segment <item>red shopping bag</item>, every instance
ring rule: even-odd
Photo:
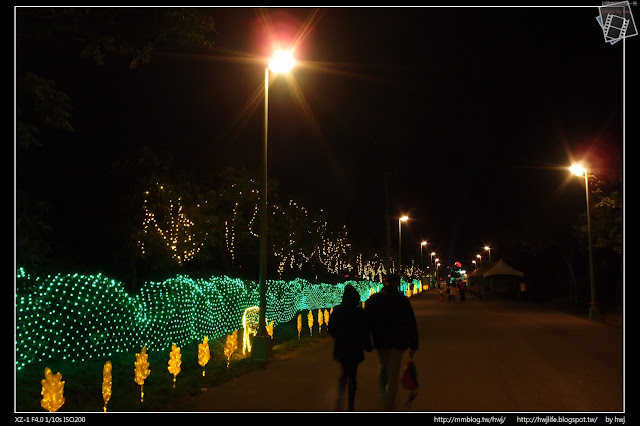
[[[403,372],[401,379],[401,383],[404,388],[409,390],[413,390],[418,388],[418,384],[417,371],[413,359],[408,359]]]

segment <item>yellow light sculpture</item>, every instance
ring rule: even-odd
[[[181,369],[181,357],[180,348],[175,344],[172,344],[172,349],[170,354],[170,358],[168,362],[168,370],[173,376],[173,389],[176,385],[176,376],[180,373]]]
[[[310,334],[312,337],[312,329],[314,320],[313,319],[313,315],[311,310],[310,309],[307,316],[308,322],[308,326],[310,330]]]
[[[237,339],[238,335],[238,330],[234,330],[233,334],[227,336],[225,345],[224,350],[224,354],[227,358],[227,367],[229,366],[231,357],[236,350],[238,345]]]
[[[112,394],[112,364],[109,360],[104,364],[103,371],[102,394],[104,402],[103,412],[107,412],[107,405],[109,400]]]
[[[41,392],[42,398],[40,405],[46,410],[50,412],[55,412],[64,404],[65,400],[63,395],[65,382],[61,380],[61,373],[59,372],[54,376],[50,368],[46,367],[44,373],[46,378],[41,381],[42,388]]]
[[[199,365],[203,367],[202,376],[205,377],[205,370],[204,368],[210,359],[210,350],[208,342],[208,338],[209,337],[205,336],[202,343],[198,344],[198,361]]]
[[[266,324],[266,330],[268,335],[273,339],[274,321],[272,321],[268,324]]]
[[[302,328],[302,321],[301,314],[299,314],[297,318],[297,325],[298,337],[300,340],[300,335]]]
[[[144,394],[143,388],[145,379],[147,378],[150,373],[149,367],[148,356],[146,352],[146,346],[143,346],[141,352],[136,354],[135,371],[134,369],[135,377],[135,382],[141,386],[141,402],[143,402]]]
[[[326,308],[324,311],[324,324],[328,326],[330,315],[328,310]]]
[[[259,319],[259,306],[253,306],[252,307],[246,308],[243,314],[242,320],[243,328],[243,356],[251,352],[251,336],[257,335]]]
[[[321,331],[323,323],[323,314],[321,309],[319,307],[317,314],[319,329],[319,333],[321,333]]]

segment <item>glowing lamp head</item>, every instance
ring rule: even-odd
[[[571,172],[572,173],[577,176],[582,176],[586,173],[586,169],[580,164],[573,164],[569,169]]]
[[[423,246],[427,245],[427,242],[426,241],[422,241],[421,244]]]
[[[410,218],[407,216],[403,216],[398,220],[402,221],[406,221]]]
[[[286,72],[293,68],[296,62],[293,57],[292,52],[285,50],[279,50],[274,53],[269,64],[269,69],[276,73]]]

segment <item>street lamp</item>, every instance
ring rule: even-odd
[[[475,268],[476,271],[478,269],[476,260],[475,260],[470,261],[474,264]]]
[[[269,71],[276,73],[284,72],[289,70],[294,66],[295,62],[291,52],[280,50],[276,51],[269,64],[265,69],[264,125],[263,164],[263,188],[262,197],[260,235],[259,299],[259,315],[258,330],[257,334],[254,338],[252,353],[253,358],[259,360],[265,360],[271,356],[268,346],[269,338],[266,331],[266,282],[267,260],[267,228],[268,206],[267,194],[268,190],[268,169],[267,165],[268,129],[268,101]]]
[[[401,273],[401,224],[403,221],[407,221],[409,218],[409,217],[405,215],[398,219],[399,227],[399,255],[398,268],[398,272]]]
[[[428,244],[427,241],[422,241],[420,244],[420,267],[422,270],[423,266],[423,247],[427,245]]]
[[[482,264],[482,256],[478,254],[475,256],[479,259],[479,263]]]
[[[483,248],[489,252],[489,262],[491,265],[491,248],[488,246],[486,246]]]
[[[589,260],[590,283],[591,297],[591,302],[588,315],[590,320],[596,321],[600,321],[600,314],[596,304],[595,293],[595,286],[594,269],[592,249],[592,244],[589,200],[588,177],[588,170],[579,164],[574,164],[569,169],[574,175],[579,176],[584,175],[585,183],[585,188],[587,211],[588,248]]]

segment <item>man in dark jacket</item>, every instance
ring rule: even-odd
[[[385,279],[383,287],[380,292],[373,294],[366,303],[365,310],[369,323],[374,347],[378,353],[380,365],[379,380],[379,391],[381,396],[383,410],[392,412],[395,408],[395,399],[398,387],[403,352],[408,348],[411,359],[418,348],[418,338],[417,325],[414,312],[409,300],[403,293],[399,292],[400,278],[398,274],[388,274]]]
[[[355,396],[357,385],[357,372],[358,364],[364,360],[364,350],[369,351],[373,349],[364,312],[360,306],[360,293],[351,285],[345,285],[342,301],[343,302],[335,307],[328,324],[328,330],[335,340],[333,354],[333,358],[339,361],[341,365],[341,374],[339,378],[336,410],[341,411],[344,391],[348,386],[348,411],[354,411]]]

